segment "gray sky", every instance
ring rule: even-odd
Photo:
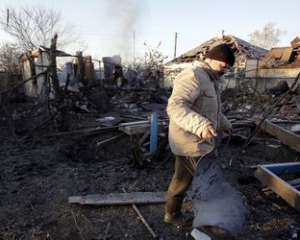
[[[161,41],[161,51],[172,59],[174,48],[174,32],[178,31],[178,49],[176,53],[180,54],[192,48],[213,37],[221,35],[221,31],[225,29],[225,34],[231,34],[249,41],[249,34],[255,30],[260,29],[268,22],[274,22],[278,28],[286,31],[285,35],[281,37],[281,45],[286,47],[295,36],[300,36],[300,28],[298,24],[300,20],[300,0],[294,0],[278,1],[272,0],[229,0],[225,1],[219,0],[202,1],[198,0],[118,0],[25,0],[1,0],[0,8],[28,6],[39,5],[54,8],[60,11],[65,22],[73,25],[75,30],[79,33],[81,40],[85,42],[88,47],[86,53],[90,54],[97,58],[120,53],[131,58],[133,53],[133,32],[135,32],[135,46],[137,54],[141,56],[145,50],[144,44],[145,40],[150,46],[155,46]],[[78,45],[69,46],[68,51],[74,52],[78,49]],[[0,40],[6,40],[7,36],[0,30]]]

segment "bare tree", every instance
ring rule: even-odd
[[[13,74],[19,73],[19,58],[21,55],[21,54],[17,46],[14,44],[6,42],[7,43],[2,43],[0,47],[0,70]]]
[[[69,44],[74,42],[78,37],[75,36],[72,26],[62,24],[62,20],[60,12],[52,9],[46,8],[40,6],[38,7],[25,7],[16,9],[14,8],[8,9],[2,12],[0,16],[0,25],[3,30],[16,40],[16,44],[24,51],[26,51],[37,47],[41,45],[46,46],[50,45],[51,39],[56,32],[59,37],[58,47],[60,48],[64,47]]]
[[[265,25],[262,30],[257,30],[250,34],[250,42],[255,45],[266,49],[269,49],[273,47],[277,46],[280,41],[280,36],[281,36],[285,34],[285,31],[278,28],[277,28],[275,24],[270,22]]]
[[[168,57],[164,55],[159,48],[160,48],[161,42],[159,42],[157,46],[153,47],[148,44],[144,41],[144,45],[146,49],[144,56],[144,58],[137,58],[137,60],[130,68],[134,69],[139,74],[142,79],[141,83],[144,85],[152,86],[153,87],[158,88],[160,84],[160,82],[163,78],[163,62]]]

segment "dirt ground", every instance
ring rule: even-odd
[[[130,161],[129,142],[127,137],[123,138],[96,151],[93,147],[95,138],[89,137],[74,139],[61,137],[53,138],[35,138],[25,139],[17,136],[13,137],[6,135],[7,127],[3,126],[1,130],[0,163],[0,239],[6,240],[19,239],[64,239],[81,240],[104,239],[106,230],[108,229],[107,239],[151,239],[151,236],[130,206],[97,207],[79,206],[68,204],[68,197],[72,195],[81,195],[103,193],[119,193],[124,187],[128,192],[137,191],[165,191],[172,175],[173,161],[161,159],[147,164],[144,168],[140,169],[131,166]],[[229,159],[240,150],[241,145],[224,144],[219,149],[219,161],[229,181],[245,195],[250,210],[249,223],[240,238],[245,240],[272,239],[291,239],[293,229],[300,229],[299,213],[274,194],[267,195],[263,193],[261,183],[253,177],[253,168],[242,167],[239,161],[232,162],[232,167],[228,166]],[[285,146],[275,148],[261,144],[252,144],[242,156],[245,166],[249,166],[261,163],[272,163],[299,160],[299,155]],[[188,233],[163,223],[163,205],[150,205],[148,206],[139,206],[140,210],[154,230],[163,239],[191,239]],[[190,211],[190,204],[187,200],[185,204],[186,211]],[[98,136],[104,139],[108,137],[109,133]]]

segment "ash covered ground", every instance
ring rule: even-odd
[[[124,189],[129,192],[157,192],[166,191],[173,172],[173,159],[167,146],[163,147],[160,156],[146,162],[142,167],[134,164],[131,148],[133,143],[127,135],[98,148],[97,142],[110,138],[120,133],[115,130],[86,135],[74,134],[61,134],[53,137],[53,133],[62,132],[54,127],[53,120],[46,122],[38,116],[32,119],[32,107],[29,103],[16,103],[2,115],[0,137],[2,143],[0,147],[0,239],[6,240],[19,239],[70,239],[74,240],[111,239],[151,239],[151,236],[136,214],[131,206],[96,207],[72,205],[68,203],[68,197],[76,195],[122,193]],[[229,140],[225,138],[218,149],[218,161],[228,181],[244,195],[250,211],[249,221],[240,238],[245,240],[272,239],[290,239],[300,228],[299,213],[272,192],[264,193],[262,184],[254,177],[254,166],[258,164],[299,161],[299,154],[287,147],[263,135],[257,137],[242,154],[241,150],[245,139],[240,137],[249,134],[249,122],[242,122],[246,127],[233,132],[236,136]],[[136,118],[124,122],[137,121],[156,109],[164,111],[165,103],[150,104],[158,100],[157,94],[131,93],[110,97],[109,102],[114,107],[109,109],[120,113],[124,107]],[[142,214],[161,239],[192,239],[188,232],[163,223],[164,204],[138,206]],[[92,129],[100,124],[94,120],[102,114],[95,112],[71,115],[68,119],[72,125],[69,130],[71,132],[77,129]],[[231,116],[231,120],[247,118],[243,112],[233,113],[227,110],[227,115]],[[187,199],[184,205],[184,211],[191,212],[191,202]],[[238,157],[230,164],[230,159],[239,153]],[[225,107],[236,99],[225,101]],[[21,117],[10,117],[12,113]],[[243,105],[239,109],[246,109]],[[25,114],[27,108],[31,110]],[[247,105],[250,101],[244,101]],[[112,115],[108,112],[106,116]]]
[[[1,152],[0,185],[0,238],[5,240],[12,239],[99,239],[105,236],[105,231],[109,223],[108,239],[151,239],[151,236],[130,206],[95,207],[68,205],[68,197],[72,195],[81,195],[103,193],[119,193],[124,187],[128,192],[141,191],[166,191],[174,167],[172,159],[160,159],[147,164],[141,169],[131,166],[128,138],[126,137],[97,151],[92,148],[94,139],[89,137],[72,140],[68,138],[36,139],[23,140],[2,136]],[[228,180],[245,195],[251,213],[246,232],[242,234],[242,239],[290,239],[292,227],[299,228],[299,213],[274,194],[267,195],[262,192],[262,184],[253,177],[253,169],[242,167],[239,161],[233,162],[230,168],[228,164],[229,159],[240,149],[240,145],[228,144],[223,144],[219,151],[219,161]],[[252,144],[241,158],[244,162],[243,166],[250,166],[261,163],[271,163],[297,160],[298,154],[284,146],[275,149],[261,144]],[[139,206],[142,213],[157,234],[166,239],[191,239],[186,232],[177,229],[163,223],[163,205],[151,205],[147,206]],[[186,212],[191,210],[190,204],[187,200],[185,206]],[[103,134],[104,139],[110,134]]]

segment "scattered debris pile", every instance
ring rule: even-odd
[[[272,114],[271,118],[276,118],[284,120],[300,120],[299,95],[299,85],[294,86],[293,88],[288,86],[288,85],[285,81],[281,81],[274,87],[267,89],[264,93],[260,93],[254,89],[250,86],[244,86],[244,89],[225,89],[222,93],[223,109],[224,113],[229,115],[234,113],[247,115],[248,117],[258,115],[264,111],[270,106],[278,99],[288,92],[288,93],[281,102],[277,104]]]
[[[104,84],[106,87],[113,88],[142,89],[149,89],[156,90],[163,86],[163,80],[164,76],[163,67],[163,63],[166,58],[159,49],[160,43],[155,47],[148,46],[145,42],[146,49],[147,49],[144,55],[144,58],[136,58],[132,64],[126,65],[122,64],[122,60],[120,56],[106,57],[103,58],[104,70]]]
[[[273,48],[260,60],[259,65],[260,68],[296,68],[300,67],[300,38],[296,37],[291,43],[291,46],[289,47]]]
[[[253,59],[257,59],[264,55],[264,54],[268,51],[264,49],[253,45],[245,41],[234,36],[229,35],[225,35],[221,38],[215,37],[205,42],[199,46],[187,52],[172,61],[178,61],[182,62],[182,61],[186,62],[193,61],[196,59],[200,60],[204,58],[206,54],[209,50],[210,49],[220,44],[225,43],[231,46],[238,56],[237,63],[241,61],[239,59],[241,56],[244,60],[242,61],[241,62],[245,63],[245,56],[246,57]]]

